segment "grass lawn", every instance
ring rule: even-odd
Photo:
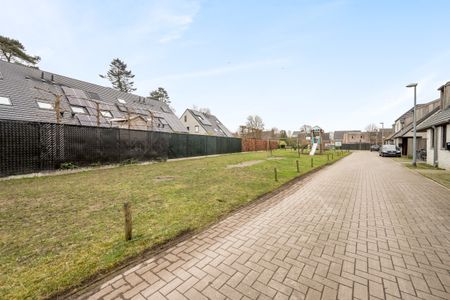
[[[411,163],[411,159],[399,158],[394,159],[398,161],[399,161],[407,167],[416,171],[420,174],[437,182],[447,187],[448,188],[450,188],[450,171],[434,167],[423,162],[418,162],[416,167],[413,167]]]
[[[294,151],[277,150],[273,155],[283,159],[268,159],[268,153],[240,153],[199,159],[174,161],[145,165],[130,165],[107,169],[96,169],[84,172],[54,176],[27,178],[0,181],[0,264],[2,269],[0,276],[0,299],[29,298],[43,298],[78,284],[83,280],[99,272],[108,270],[144,250],[167,241],[186,231],[203,228],[229,212],[274,189],[297,176],[295,161],[298,157]],[[127,201],[131,202],[133,215],[133,240],[124,242],[123,205]],[[302,155],[300,159],[301,175],[311,170],[309,155]],[[227,166],[260,159],[262,162],[245,167],[227,168]],[[315,168],[327,163],[327,155],[314,156]],[[278,168],[278,182],[274,181],[274,167]],[[334,154],[334,160],[341,158]]]

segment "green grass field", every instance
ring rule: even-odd
[[[283,159],[268,159],[268,152],[233,154],[207,158],[142,165],[130,165],[107,169],[95,169],[79,173],[54,176],[27,178],[0,181],[0,263],[2,268],[0,278],[0,299],[43,298],[67,289],[100,272],[110,270],[125,260],[138,254],[145,250],[174,238],[184,232],[203,228],[230,212],[299,175],[296,171],[297,154],[293,151],[277,150],[272,154]],[[133,240],[124,242],[123,202],[131,202],[133,217]],[[303,154],[300,159],[301,175],[311,170],[309,156]],[[251,166],[236,168],[227,168],[227,166],[255,160],[264,161]],[[315,168],[327,163],[327,155],[314,156]],[[278,182],[274,181],[274,167],[278,168]],[[334,154],[334,160],[341,158]]]

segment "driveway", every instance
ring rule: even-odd
[[[79,298],[103,299],[124,298],[149,299],[289,299],[450,299],[450,190],[403,167],[389,158],[381,158],[371,152],[356,152],[348,157],[296,184],[270,199],[247,207],[207,230],[132,268],[97,287],[93,287]]]

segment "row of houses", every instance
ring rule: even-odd
[[[229,137],[234,136],[214,115],[187,108],[179,119],[167,104],[150,98],[123,92],[110,88],[25,66],[17,64],[0,61],[0,119],[67,124],[87,126],[112,127],[175,133],[185,133]]]
[[[450,82],[448,82],[437,89],[441,93],[438,99],[425,103],[416,105],[416,148],[420,151],[426,151],[426,162],[431,165],[446,169],[450,169]],[[413,156],[413,115],[414,107],[412,107],[398,118],[393,125],[394,133],[387,138],[388,142],[392,143],[401,148],[403,155],[409,156]]]

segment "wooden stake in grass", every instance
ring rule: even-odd
[[[127,201],[125,204],[124,202],[124,206],[125,226],[125,240],[128,241],[132,239],[132,221],[131,206]]]
[[[277,168],[274,168],[274,175],[275,181],[279,181],[278,180]]]
[[[300,173],[300,169],[299,162],[297,159],[296,162],[297,173]]]
[[[312,158],[311,156],[311,168],[315,167],[314,166],[313,156]]]
[[[327,161],[331,160],[329,158],[329,154],[327,154]]]
[[[332,152],[331,157],[333,161],[334,158],[334,154]]]

